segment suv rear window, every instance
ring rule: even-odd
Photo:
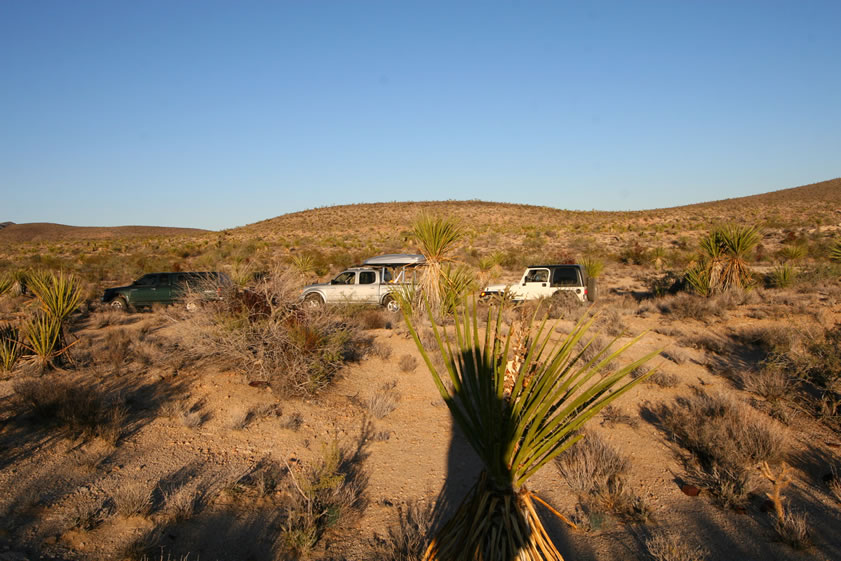
[[[552,279],[552,286],[580,286],[577,267],[558,267],[553,270]]]

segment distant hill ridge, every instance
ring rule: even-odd
[[[667,223],[678,224],[691,220],[713,223],[728,221],[742,222],[747,220],[756,223],[773,220],[775,216],[799,217],[799,222],[841,223],[841,177],[823,182],[761,194],[675,207],[637,211],[573,211],[533,205],[479,201],[446,201],[365,203],[324,207],[287,214],[228,231],[244,235],[260,235],[269,237],[279,234],[317,235],[372,231],[383,228],[400,231],[406,229],[419,214],[426,213],[450,216],[469,224],[494,226],[513,229],[523,225],[568,227],[604,225],[619,221],[640,224]]]
[[[145,226],[89,227],[72,226],[52,223],[30,223],[18,224],[7,222],[0,226],[0,242],[15,243],[25,242],[87,240],[121,239],[139,237],[172,236],[193,236],[206,233],[207,230],[188,228]]]

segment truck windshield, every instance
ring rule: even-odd
[[[333,280],[331,284],[339,284],[344,285],[351,284],[355,284],[356,273],[351,271],[347,271],[340,274]]]

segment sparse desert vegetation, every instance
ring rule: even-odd
[[[515,280],[533,262],[580,262],[599,280],[599,297],[593,309],[565,295],[504,310],[498,336],[529,344],[535,341],[515,326],[532,317],[554,345],[570,339],[581,319],[596,314],[586,339],[573,341],[568,353],[613,375],[648,354],[664,352],[627,372],[635,384],[561,443],[571,445],[528,476],[528,491],[548,505],[531,500],[548,536],[567,559],[841,559],[841,478],[841,271],[839,261],[841,179],[824,183],[741,200],[635,213],[571,212],[539,207],[475,202],[397,203],[321,208],[222,232],[71,229],[14,224],[0,230],[0,545],[11,558],[102,559],[421,559],[449,519],[464,520],[458,505],[482,494],[474,485],[481,471],[500,467],[470,448],[477,435],[456,428],[439,391],[463,396],[445,366],[470,360],[441,353],[435,329],[455,335],[451,312],[483,282]],[[442,304],[431,320],[421,310],[409,319],[371,307],[301,308],[296,301],[301,286],[375,254],[418,251],[411,225],[422,214],[453,217],[460,234],[441,256]],[[188,311],[183,305],[130,314],[104,308],[97,302],[102,290],[158,270],[225,270],[240,288],[230,296]],[[483,344],[489,308],[482,303],[474,325]],[[621,357],[608,354],[642,332],[648,333]],[[430,376],[424,354],[443,376],[440,388]],[[340,226],[352,220],[372,227],[349,232]]]

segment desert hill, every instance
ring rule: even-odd
[[[192,236],[206,232],[206,230],[187,228],[144,226],[88,227],[73,226],[51,223],[26,223],[22,224],[4,223],[6,227],[0,227],[0,242],[14,243],[25,242],[119,239],[164,236]]]

